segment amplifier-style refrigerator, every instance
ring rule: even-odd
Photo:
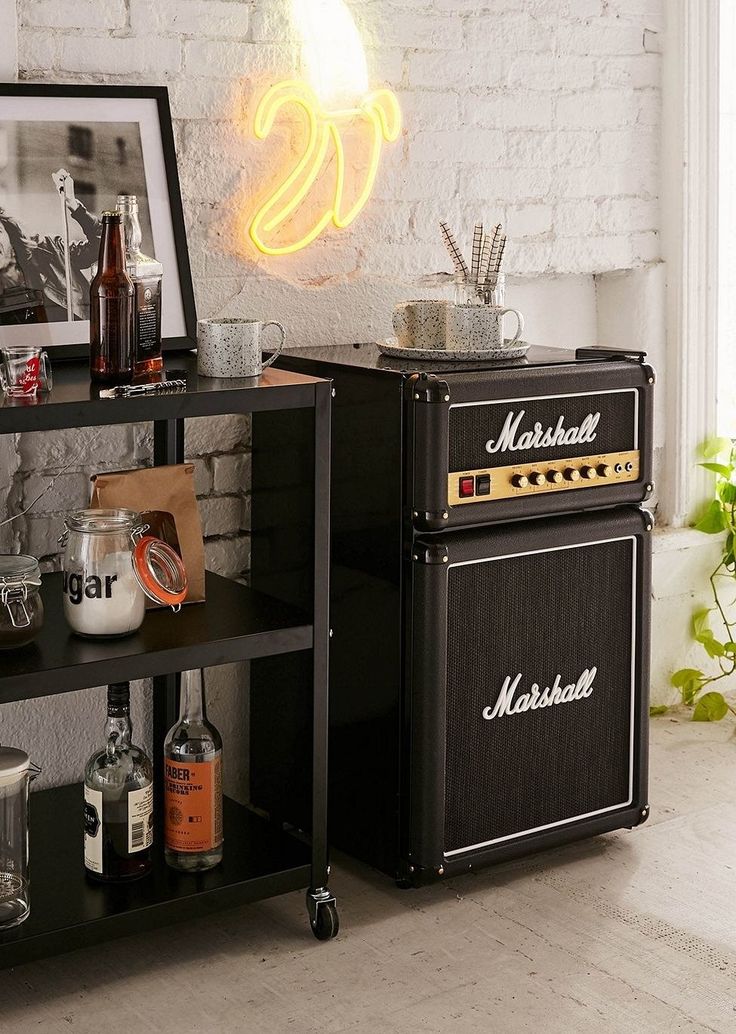
[[[332,516],[330,811],[331,842],[405,883],[417,884],[586,836],[635,825],[646,819],[650,548],[652,517],[641,505],[652,492],[651,446],[653,374],[641,354],[532,348],[524,360],[483,365],[419,364],[386,359],[373,344],[297,350],[281,360],[291,370],[332,378],[334,386]],[[306,601],[309,583],[300,542],[310,534],[309,457],[300,447],[308,414],[266,414],[253,418],[253,586],[296,603]],[[252,800],[279,821],[301,826],[308,814],[308,767],[298,753],[299,732],[309,720],[309,667],[299,655],[254,662],[251,679],[251,748],[260,777],[251,787]],[[292,731],[291,761],[283,766],[284,746],[271,738],[287,719]]]

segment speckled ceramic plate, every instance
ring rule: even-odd
[[[390,337],[378,342],[378,346],[383,354],[397,358],[410,359],[420,361],[464,362],[469,361],[509,360],[522,358],[530,347],[529,343],[518,341],[511,345],[508,338],[503,347],[485,349],[478,351],[465,350],[431,349],[410,347],[406,348],[399,345],[396,337]]]

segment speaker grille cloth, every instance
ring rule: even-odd
[[[451,407],[449,427],[449,472],[534,462],[546,458],[564,459],[577,456],[635,449],[635,417],[636,391],[622,391],[580,396],[527,399],[501,403]],[[516,417],[524,410],[514,441],[526,430],[533,431],[537,421],[545,431],[549,427],[555,429],[561,415],[565,429],[580,426],[588,414],[600,413],[593,442],[582,445],[575,444],[489,453],[486,448],[487,441],[497,442],[509,413]]]
[[[461,849],[628,802],[629,792],[631,697],[633,540],[627,539],[454,567],[448,571],[448,670],[447,674],[445,852]],[[562,686],[576,682],[585,668],[597,667],[592,694],[587,698],[485,720],[482,709],[495,704],[505,678],[522,675],[514,700],[537,683],[542,691],[560,674]]]

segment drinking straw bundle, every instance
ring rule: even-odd
[[[446,221],[441,221],[440,225],[443,241],[452,259],[455,273],[463,278],[464,282],[475,286],[480,290],[491,287],[496,283],[500,271],[507,238],[503,231],[502,224],[498,223],[489,234],[485,234],[482,222],[475,223],[472,241],[471,266],[469,267],[457,243],[456,237]]]

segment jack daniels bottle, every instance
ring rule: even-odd
[[[126,682],[109,685],[107,696],[107,721],[105,727],[106,747],[92,755],[85,768],[84,793],[84,861],[88,876],[101,881],[120,881],[144,876],[151,870],[153,837],[153,774],[151,762],[142,749],[132,743],[132,727],[130,719],[130,685]]]
[[[162,284],[163,266],[157,260],[141,253],[142,237],[137,197],[133,195],[117,195],[117,210],[122,214],[125,244],[126,270],[134,285],[134,353],[133,357],[134,375],[138,377],[158,373],[163,369],[162,346]]]

